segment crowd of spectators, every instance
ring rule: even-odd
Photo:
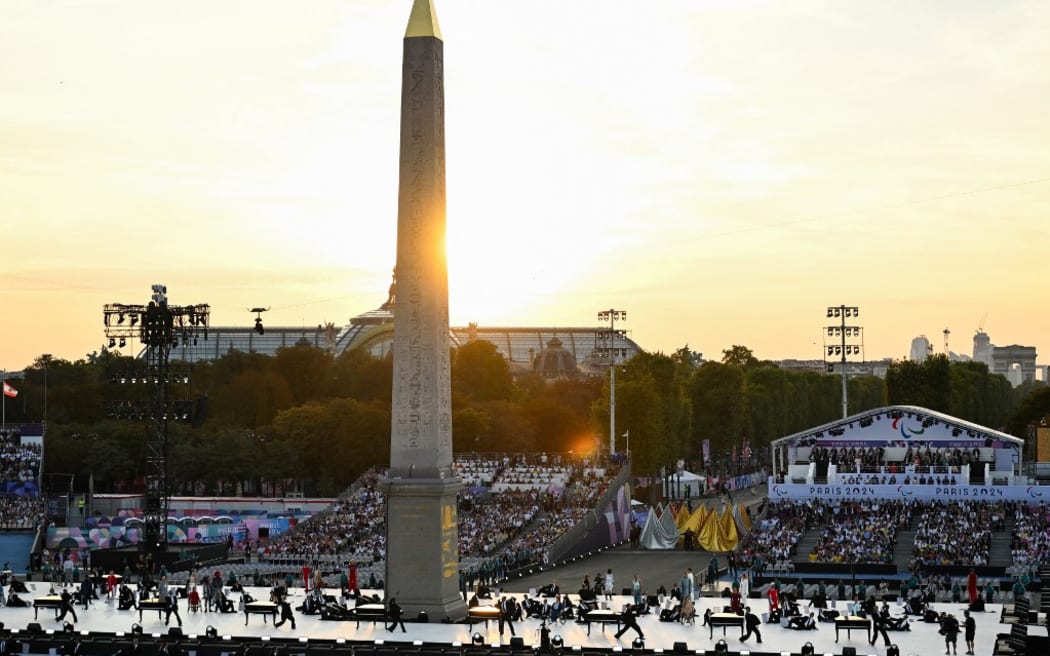
[[[981,460],[981,453],[978,448],[968,449],[961,449],[957,447],[927,447],[909,447],[905,456],[905,461],[912,463],[917,466],[952,467],[959,467],[970,464],[978,464]]]
[[[13,440],[0,440],[0,478],[5,484],[9,482],[25,483],[38,480],[41,460],[41,445],[31,444],[23,445]]]
[[[1050,561],[1050,506],[1046,503],[1040,503],[1036,505],[1019,504],[1014,513],[1014,523],[1011,539],[1012,560],[1014,564],[1024,566]]]
[[[460,504],[459,523],[459,547],[461,557],[483,557],[496,553],[501,546],[524,530],[530,525],[539,511],[547,493],[542,493],[536,489],[508,490],[494,495],[476,495],[470,504]]]
[[[863,467],[871,467],[880,465],[883,461],[884,449],[880,447],[815,447],[811,450],[809,458],[812,462],[833,464],[837,466],[852,469],[858,466]]]
[[[609,471],[590,467],[590,463],[582,461],[569,467],[569,476],[565,489],[558,495],[548,495],[528,529],[519,533],[489,557],[463,563],[465,582],[470,585],[476,581],[487,584],[499,581],[511,570],[549,561],[549,547],[566,532],[578,524],[589,513],[594,513],[599,498],[607,489],[612,476]],[[508,494],[500,491],[499,496]]]
[[[16,433],[5,430],[0,436],[0,498],[0,529],[32,529],[45,520],[46,501],[36,493],[39,478],[41,461],[41,446],[34,444],[21,444],[21,437]]]
[[[964,465],[975,465],[982,461],[980,448],[964,449],[956,447],[937,447],[908,445],[907,447],[862,447],[856,446],[824,447],[814,446],[808,455],[811,462],[835,465],[842,472],[895,474],[908,472],[916,474],[932,474],[959,473]]]
[[[935,500],[922,505],[916,529],[913,567],[920,568],[927,565],[964,565],[979,566],[988,564],[992,530],[1005,528],[1006,506],[1002,503],[990,503],[986,501],[953,501],[944,502]]]
[[[381,473],[368,472],[359,481],[359,485],[353,494],[336,502],[330,510],[297,524],[294,528],[268,542],[264,550],[270,554],[293,554],[308,559],[320,555],[338,554],[356,562],[371,562],[384,559],[385,553],[385,499],[378,486]]]
[[[762,521],[742,538],[737,549],[737,558],[740,566],[746,569],[753,568],[760,573],[769,564],[790,559],[796,552],[796,546],[802,534],[806,529],[814,527],[820,516],[818,509],[820,502],[790,500],[783,500],[770,503]]]
[[[31,497],[20,495],[5,495],[0,497],[0,528],[7,529],[29,529],[34,528],[44,521],[46,506],[45,499],[38,497]]]
[[[965,476],[959,473],[949,472],[938,473],[934,472],[915,472],[899,474],[893,472],[887,473],[882,473],[838,475],[837,483],[847,485],[895,485],[899,484],[936,485],[941,486],[963,484],[968,483]]]
[[[810,556],[811,561],[837,563],[846,562],[872,564],[892,564],[897,531],[909,525],[912,506],[902,501],[872,500],[845,500],[823,509],[825,526]]]
[[[547,549],[565,532],[578,524],[587,513],[593,513],[601,495],[607,490],[611,476],[608,470],[592,467],[590,462],[582,460],[563,461],[562,456],[536,456],[535,460],[506,456],[501,458],[457,460],[454,469],[458,475],[467,475],[475,485],[468,486],[459,496],[459,555],[469,580],[497,581],[512,569],[543,561],[547,558]],[[339,501],[329,510],[299,524],[291,530],[269,541],[263,554],[300,556],[307,561],[317,556],[338,554],[362,564],[372,564],[385,558],[385,500],[378,487],[382,473],[369,473],[359,480],[354,493]],[[495,491],[503,476],[509,474],[511,480],[518,480],[524,473],[541,484]],[[561,485],[549,484],[556,479]]]

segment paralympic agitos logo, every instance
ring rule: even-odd
[[[925,427],[915,428],[909,428],[904,425],[901,417],[898,417],[893,420],[892,427],[893,429],[898,430],[898,428],[905,439],[910,439],[912,436],[921,435],[925,432]]]

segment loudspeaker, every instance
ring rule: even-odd
[[[842,656],[857,656],[856,648],[849,646],[845,646],[842,650]]]
[[[887,647],[886,656],[900,656],[899,648],[895,643]]]
[[[525,648],[523,637],[519,636],[514,636],[516,637],[512,637],[509,644],[512,649],[523,649]]]
[[[673,647],[673,653],[688,653],[688,647],[686,642],[682,642],[674,642]]]
[[[170,627],[168,633],[168,637],[179,638],[183,638],[183,632],[181,627],[176,626],[174,627]]]
[[[34,622],[27,624],[26,630],[28,633],[35,634],[43,633],[44,631],[40,623]]]
[[[269,539],[269,527],[262,526],[258,528],[258,539]]]
[[[1038,611],[1029,611],[1027,615],[1027,623],[1029,624],[1038,625]]]

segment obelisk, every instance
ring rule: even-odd
[[[464,486],[452,473],[451,387],[450,372],[447,265],[445,244],[446,222],[443,73],[443,45],[432,0],[414,0],[403,44],[403,56],[397,246],[397,289],[394,305],[393,379],[390,472],[383,485],[387,496],[386,594],[397,599],[409,618],[424,610],[432,621],[466,618],[467,607],[459,591],[458,534],[456,493]]]

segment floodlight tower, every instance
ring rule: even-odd
[[[626,330],[615,328],[616,321],[626,321],[628,313],[624,310],[609,309],[598,312],[597,317],[599,322],[609,322],[609,330],[602,329],[596,332],[596,343],[601,345],[597,350],[600,357],[609,357],[610,364],[610,458],[614,457],[616,452],[615,403],[615,375],[618,357],[626,357],[627,348],[618,346],[626,336]]]
[[[827,326],[827,337],[840,337],[841,343],[837,345],[827,345],[827,356],[838,355],[842,356],[840,362],[842,382],[842,406],[843,418],[848,417],[847,380],[847,374],[846,367],[848,355],[859,355],[863,352],[861,344],[851,343],[847,344],[847,338],[860,338],[862,334],[862,327],[846,324],[846,319],[859,317],[859,307],[842,305],[827,307],[827,318],[840,318],[840,325],[834,326]],[[833,370],[833,365],[829,365],[829,370]]]
[[[151,398],[146,401],[119,401],[108,404],[107,415],[116,419],[147,419],[146,453],[147,457],[145,507],[144,515],[145,533],[139,543],[143,550],[165,550],[167,543],[167,521],[170,497],[167,465],[169,420],[190,421],[193,402],[170,400],[169,395],[169,354],[172,347],[197,343],[198,338],[206,339],[211,308],[206,304],[176,306],[168,304],[166,285],[155,283],[150,303],[146,305],[133,305],[114,303],[104,306],[104,326],[110,347],[125,346],[129,340],[138,339],[145,349],[141,357],[145,364],[145,372],[110,377],[121,382],[140,380],[151,387]],[[179,382],[188,382],[188,375],[179,375]]]

